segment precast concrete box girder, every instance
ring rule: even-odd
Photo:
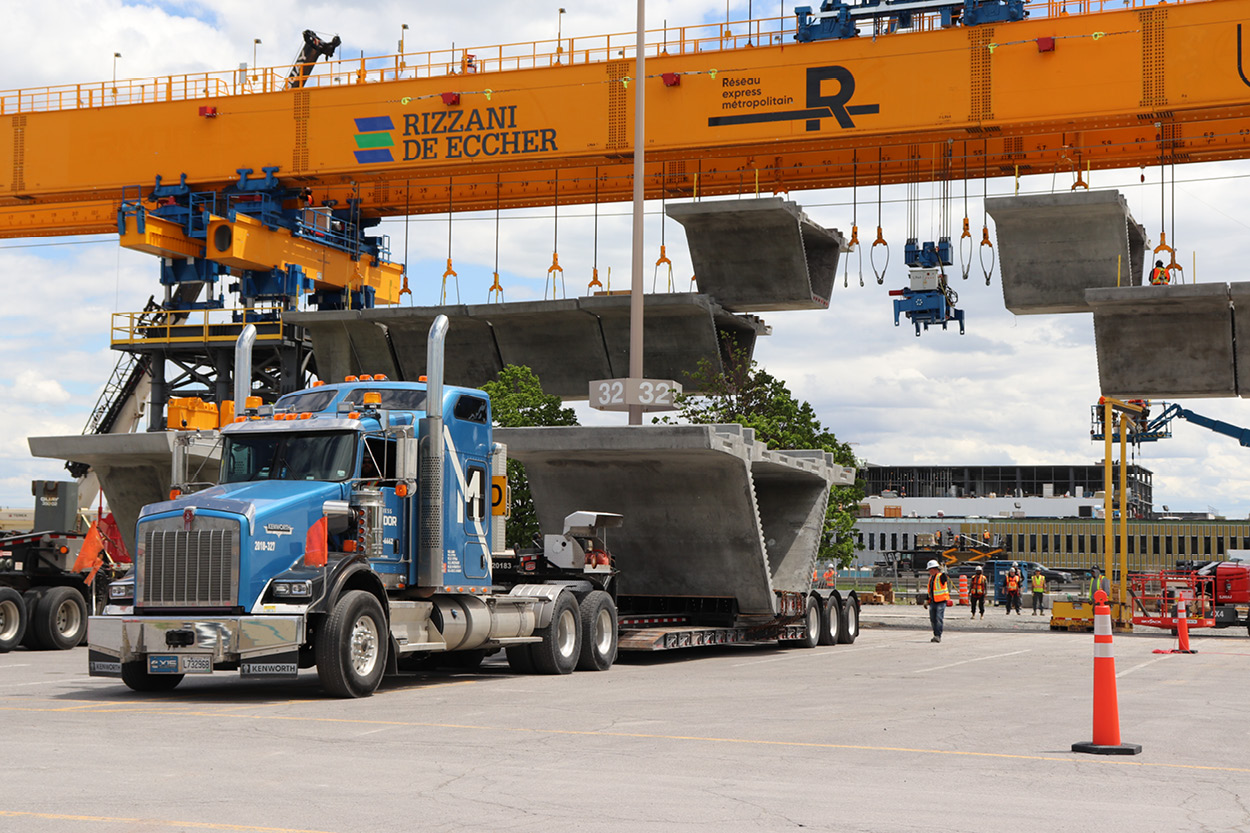
[[[798,204],[776,197],[667,204],[666,213],[683,225],[699,290],[710,295],[728,311],[770,311],[828,308],[840,254],[847,246],[840,231],[823,228],[810,220]]]
[[[542,530],[559,530],[566,514],[580,509],[620,513],[625,523],[610,533],[609,546],[621,570],[619,593],[630,595],[733,597],[742,616],[770,616],[776,613],[776,590],[802,592],[809,589],[830,485],[854,481],[854,470],[838,466],[823,450],[769,451],[749,429],[733,425],[497,429],[495,438],[508,446],[508,454],[524,463]]]
[[[1250,395],[1250,375],[1242,385],[1240,368],[1250,368],[1250,346],[1234,348],[1247,342],[1235,338],[1238,329],[1250,328],[1250,283],[1228,284],[1221,283],[1089,289],[1085,295],[1093,315],[1101,394],[1121,398],[1194,398]]]
[[[496,304],[288,313],[284,320],[306,328],[313,342],[318,372],[323,379],[337,381],[348,375],[385,373],[392,379],[415,380],[426,371],[426,335],[436,315],[445,314],[451,319],[446,345],[446,380],[456,385],[477,386],[492,380],[506,364],[529,366],[539,377],[546,392],[567,399],[587,399],[591,380],[621,377],[628,375],[629,297],[601,296],[572,299]],[[771,331],[757,316],[730,314],[704,294],[648,294],[644,300],[644,367],[651,378],[670,378],[686,384],[702,359],[716,372],[724,368],[728,345],[736,344],[752,356],[756,338]]]
[[[1136,286],[1142,283],[1146,238],[1144,228],[1133,220],[1124,197],[1116,191],[1073,191],[1064,193],[986,198],[985,209],[995,219],[997,248],[1005,306],[1016,315],[1089,312],[1085,294],[1087,288]]]

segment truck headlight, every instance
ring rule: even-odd
[[[312,594],[312,586],[310,581],[293,581],[285,582],[274,582],[273,587],[273,594],[275,598],[310,598]]]
[[[134,585],[128,582],[126,583],[114,583],[109,585],[108,590],[108,595],[110,600],[123,600],[132,598],[134,591]]]

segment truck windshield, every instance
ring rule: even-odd
[[[283,433],[226,436],[222,453],[221,483],[264,480],[341,481],[353,476],[357,434],[350,432],[292,432]]]

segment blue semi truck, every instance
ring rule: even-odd
[[[480,390],[442,385],[445,316],[431,326],[427,357],[428,381],[396,382],[365,375],[288,394],[266,409],[256,401],[220,433],[220,471],[215,483],[204,484],[175,447],[171,499],[144,507],[137,522],[135,568],[130,576],[109,586],[109,607],[89,621],[89,672],[119,678],[137,692],[171,690],[189,675],[236,671],[244,678],[284,679],[315,666],[324,690],[341,697],[368,696],[386,673],[434,663],[473,667],[489,653],[504,649],[514,671],[555,674],[610,668],[619,643],[615,563],[604,542],[605,528],[622,523],[620,514],[578,511],[567,516],[563,533],[549,536],[541,553],[510,553],[502,545],[503,518],[491,506],[506,506],[506,448],[493,441],[490,398]],[[841,607],[804,592],[778,593],[777,617],[730,626],[691,627],[665,645],[676,646],[768,639],[807,644],[854,639],[859,605],[852,597]],[[247,358],[236,360],[236,377],[246,378]],[[839,620],[853,615],[848,629]]]

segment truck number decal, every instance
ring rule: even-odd
[[[276,541],[266,541],[258,540],[254,542],[254,550],[260,552],[272,552],[276,550]]]

